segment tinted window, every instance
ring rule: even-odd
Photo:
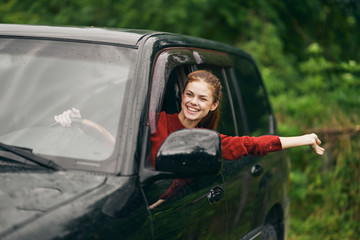
[[[228,68],[230,69],[226,69],[226,73],[228,86],[229,91],[231,95],[233,107],[234,109],[235,121],[237,124],[238,134],[239,136],[248,135],[247,122],[242,100],[242,96],[238,85],[237,84],[236,79],[233,68]]]
[[[260,76],[254,63],[249,60],[245,58],[237,58],[234,67],[236,79],[239,85],[246,114],[249,130],[250,135],[260,135],[264,134],[269,133],[270,129],[270,109],[265,90]]]

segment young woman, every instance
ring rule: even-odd
[[[155,168],[155,156],[160,146],[169,134],[177,130],[185,128],[205,128],[215,130],[219,119],[222,86],[218,78],[210,72],[205,70],[201,70],[190,73],[187,77],[187,81],[182,95],[181,110],[180,114],[167,114],[163,111],[160,115],[156,131],[151,135],[153,164]],[[321,142],[316,134],[312,133],[306,135],[291,137],[282,137],[270,135],[255,137],[244,136],[240,137],[236,136],[232,137],[221,134],[222,155],[225,160],[235,160],[247,155],[252,155],[263,156],[271,152],[279,151],[283,149],[307,145],[311,147],[316,154],[323,155],[325,149],[319,146]],[[170,187],[159,199],[156,203],[152,204],[149,208],[152,209],[173,196],[192,179],[176,179]],[[59,122],[63,126],[70,126],[71,122],[70,117],[80,117],[80,113],[76,108],[65,112],[55,117],[55,121]]]
[[[151,137],[152,145],[152,157],[154,162],[157,151],[162,143],[168,135],[177,130],[184,128],[192,128],[197,127],[215,130],[219,119],[221,95],[222,86],[218,78],[209,71],[200,70],[191,73],[187,76],[187,80],[184,91],[182,95],[181,110],[180,114],[174,114],[170,115],[163,112],[160,115],[157,130]],[[238,137],[231,137],[221,134],[222,153],[225,160],[235,160],[247,155],[254,155],[263,156],[269,153],[293,147],[309,145],[316,154],[323,155],[325,149],[319,146],[321,142],[315,133],[300,136],[290,137],[282,137],[269,135],[257,137],[250,137],[246,136]],[[173,196],[192,180],[190,179],[176,179],[169,188],[159,199],[156,203],[152,204],[149,208],[152,209]]]
[[[182,97],[181,110],[180,114],[174,114],[170,115],[163,112],[160,115],[157,129],[155,133],[151,135],[152,141],[152,153],[154,159],[158,149],[167,136],[174,131],[184,128],[192,128],[196,127],[205,128],[216,130],[217,125],[219,118],[219,106],[221,99],[221,93],[222,87],[218,78],[210,72],[204,70],[200,70],[189,74]],[[321,142],[315,133],[292,137],[280,137],[271,135],[256,137],[250,137],[246,136],[240,137],[230,137],[220,134],[221,138],[223,155],[224,159],[229,160],[238,159],[245,155],[258,155],[263,156],[270,152],[272,152],[293,147],[309,145],[316,154],[323,155],[325,149],[319,146]]]

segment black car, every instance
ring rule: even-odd
[[[187,73],[199,69],[209,69],[221,79],[224,88],[220,122],[217,131],[230,136],[276,134],[276,124],[260,73],[251,55],[241,50],[225,44],[198,38],[168,33],[136,30],[14,25],[0,24],[0,239],[246,239],[286,239],[289,215],[289,160],[283,152],[272,153],[262,158],[250,156],[234,161],[222,160],[219,136],[214,131],[202,129],[180,130],[171,135],[163,144],[157,160],[161,166],[155,170],[149,160],[151,149],[150,135],[155,130],[160,112],[175,113],[180,111],[180,98]],[[168,188],[175,178],[193,179],[178,191],[176,195],[154,209],[149,208]],[[82,118],[75,120],[71,127],[62,127],[54,121],[54,116],[73,107],[80,109]]]

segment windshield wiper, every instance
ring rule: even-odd
[[[32,149],[19,147],[5,144],[0,142],[0,148],[7,151],[22,157],[41,166],[51,169],[56,170],[63,170],[65,169],[51,160],[48,159],[35,154],[32,151]]]

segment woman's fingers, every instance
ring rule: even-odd
[[[314,145],[311,145],[311,147],[315,153],[319,155],[323,155],[325,151],[325,149],[316,144],[312,144]]]
[[[314,143],[310,145],[310,146],[316,154],[321,155],[323,155],[325,151],[325,149],[319,146],[321,143],[321,141],[315,133],[313,133],[309,135],[314,139]]]
[[[321,147],[318,146],[317,149],[316,153],[320,155],[323,155],[325,151],[325,149]]]

